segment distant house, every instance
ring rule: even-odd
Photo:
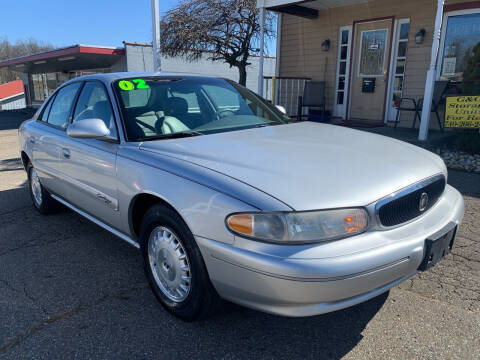
[[[124,47],[108,47],[84,45],[76,45],[21,57],[0,61],[0,68],[5,67],[11,70],[19,72],[27,91],[27,105],[40,105],[52,91],[63,82],[78,76],[96,73],[136,71],[153,71],[152,45],[130,42],[124,42]],[[181,57],[167,58],[162,57],[162,71],[169,72],[187,72],[218,76],[238,81],[238,70],[221,61],[213,62],[209,60],[207,54],[196,61],[189,62]],[[254,55],[250,59],[251,64],[247,69],[247,87],[257,92],[257,85],[259,57]],[[264,67],[264,74],[273,76],[275,72],[275,57],[266,57]]]
[[[22,80],[18,80],[10,82],[4,84],[0,84],[0,110],[10,110],[24,108],[26,105],[24,92],[24,88]]]

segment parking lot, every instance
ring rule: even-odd
[[[156,301],[145,280],[138,250],[70,211],[44,217],[34,211],[26,186],[26,176],[19,158],[16,130],[24,115],[0,113],[0,359],[65,359],[74,358],[103,359],[204,358],[247,359],[260,358],[293,359],[297,358],[362,359],[480,359],[480,175],[450,171],[449,183],[459,189],[465,197],[466,211],[453,253],[428,272],[419,274],[384,295],[352,308],[316,317],[292,319],[265,314],[226,303],[213,318],[198,323],[185,323],[170,316]]]

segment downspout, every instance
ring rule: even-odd
[[[429,123],[430,118],[434,87],[436,76],[436,68],[437,58],[440,42],[442,21],[443,19],[443,12],[444,0],[438,0],[437,8],[431,53],[431,57],[430,66],[427,75],[425,87],[424,97],[421,120],[418,139],[421,141],[426,141],[428,137]]]

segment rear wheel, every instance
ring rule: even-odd
[[[49,214],[58,212],[60,210],[61,206],[57,201],[53,199],[49,193],[42,185],[37,171],[30,162],[27,166],[28,181],[29,185],[29,190],[34,207],[42,214]]]
[[[153,292],[163,307],[172,314],[186,321],[191,321],[206,317],[211,313],[217,303],[218,297],[211,283],[199,249],[190,230],[178,214],[168,207],[158,204],[149,209],[143,218],[140,233],[145,272]]]

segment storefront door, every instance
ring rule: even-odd
[[[352,73],[351,94],[350,119],[383,121],[385,109],[385,96],[388,85],[388,77],[389,59],[392,19],[375,21],[365,23],[358,23],[355,28],[355,40]]]

